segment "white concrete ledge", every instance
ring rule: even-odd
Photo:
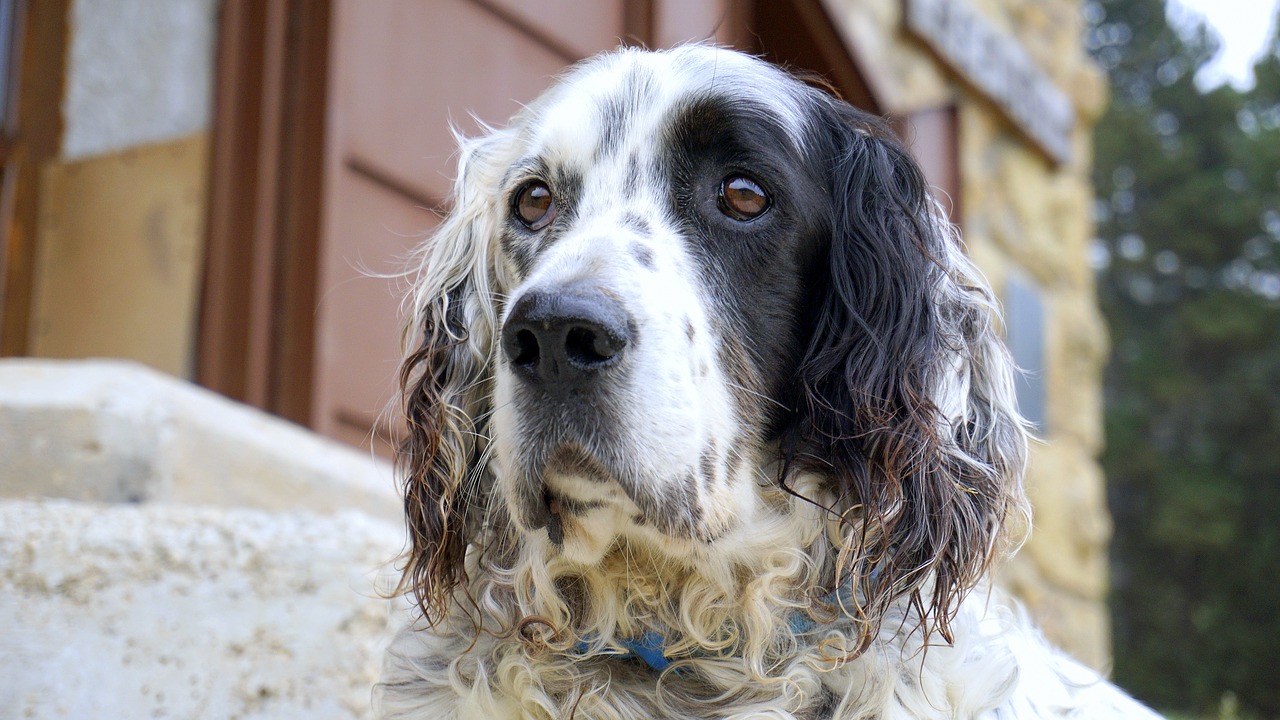
[[[34,501],[0,501],[0,718],[361,718],[370,715],[370,693],[391,628],[394,604],[378,597],[393,581],[378,570],[401,548],[400,526],[353,512],[325,515],[163,505],[105,505],[59,500]]]
[[[162,502],[326,513],[354,509],[398,523],[402,513],[390,465],[285,421],[234,402],[186,382],[133,363],[107,360],[79,361],[0,359],[0,498],[56,497],[101,502]]]

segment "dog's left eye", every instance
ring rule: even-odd
[[[752,220],[764,214],[771,207],[771,201],[768,195],[756,181],[744,175],[730,175],[722,181],[719,191],[719,205],[721,212],[732,218],[743,222]]]
[[[551,223],[555,215],[555,202],[549,187],[543,182],[539,180],[531,180],[523,185],[517,192],[513,199],[512,206],[512,211],[518,221],[530,230],[537,231],[542,229]]]

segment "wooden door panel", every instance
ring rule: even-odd
[[[531,34],[562,54],[565,60],[571,62],[582,59],[602,50],[618,45],[623,35],[624,5],[623,0],[593,0],[587,3],[580,0],[541,0],[535,3],[524,0],[479,0],[480,4],[491,8],[497,13],[526,28]]]
[[[396,182],[412,188],[423,197],[439,201],[447,194],[455,145],[448,129],[450,120],[470,135],[479,131],[471,112],[490,124],[501,125],[525,103],[537,96],[566,64],[562,56],[512,27],[492,12],[469,0],[398,1],[344,3],[339,26],[341,89],[342,145],[348,156],[393,177]]]
[[[330,231],[321,269],[318,324],[323,330],[317,339],[316,383],[315,406],[324,410],[315,417],[318,431],[360,445],[393,395],[400,348],[400,300],[408,280],[384,277],[406,271],[408,254],[438,225],[438,215],[371,180],[350,171],[339,176],[335,194],[341,197],[344,207]]]

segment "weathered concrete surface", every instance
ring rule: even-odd
[[[56,497],[103,502],[168,502],[329,513],[340,510],[358,510],[399,523],[400,503],[389,465],[287,422],[138,364],[112,360],[68,361],[9,359],[0,361],[0,497],[23,498]]]
[[[288,423],[141,366],[126,362],[0,360],[0,718],[363,718],[371,714],[370,695],[398,602],[382,598],[394,583],[388,565],[404,546],[403,526],[390,466]]]
[[[398,526],[354,512],[329,515],[163,505],[106,505],[56,500],[0,502],[0,718],[367,718],[371,689],[390,628],[393,603],[377,597],[390,583],[389,576],[376,570],[399,550],[402,537]]]

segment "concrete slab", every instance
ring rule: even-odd
[[[0,718],[362,718],[370,715],[370,693],[398,604],[378,597],[393,583],[384,566],[402,547],[399,526],[352,511],[326,515],[164,505],[104,505],[62,500],[0,502]]]
[[[389,464],[283,420],[232,401],[184,381],[132,362],[109,360],[72,361],[0,359],[0,498],[58,497],[99,502],[167,502],[327,513],[354,509],[398,523],[402,507]]]

